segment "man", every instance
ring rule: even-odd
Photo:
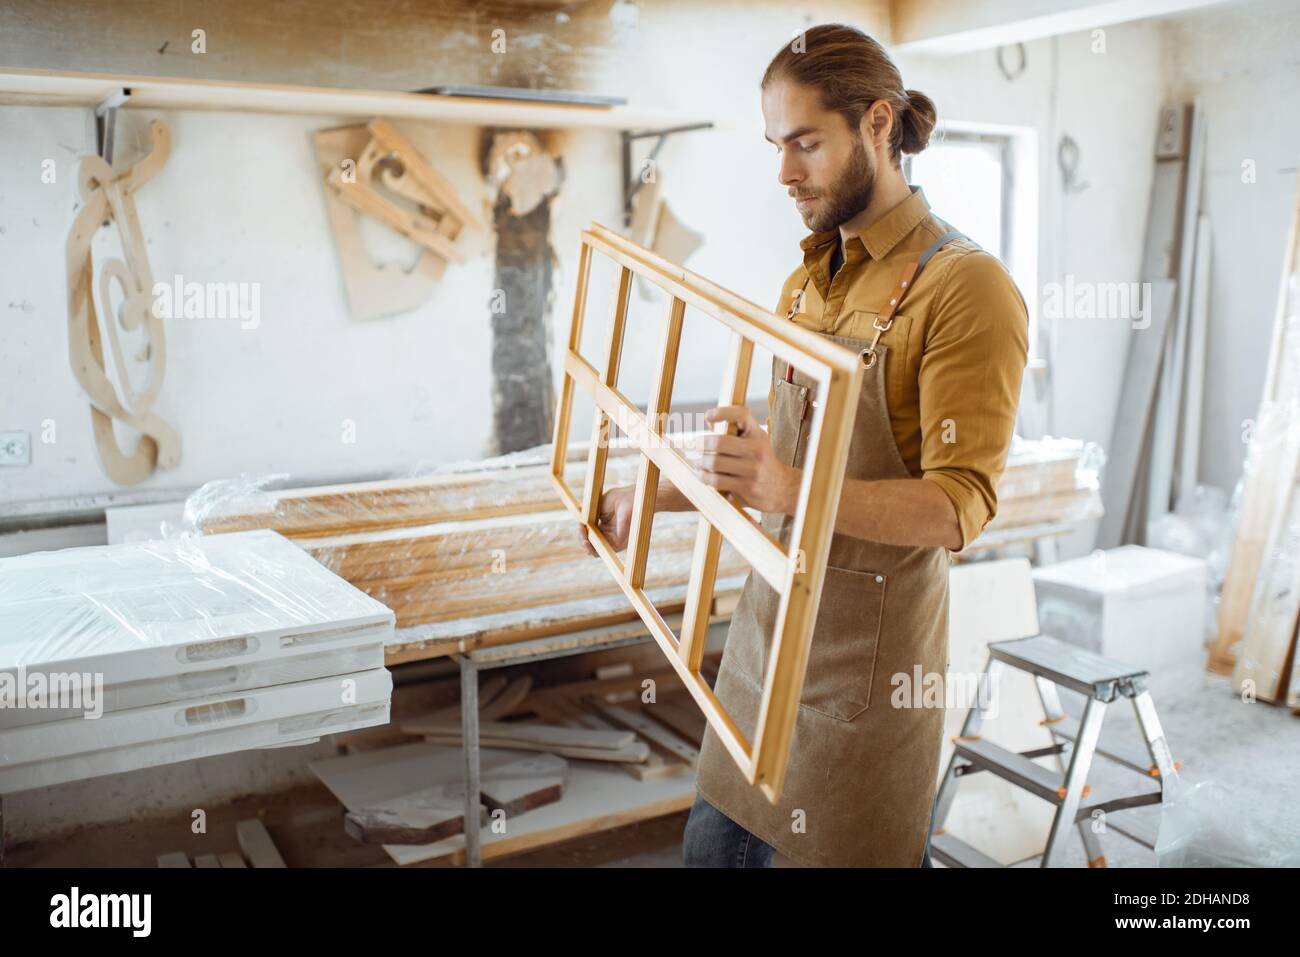
[[[928,865],[927,842],[944,718],[943,708],[893,707],[894,678],[946,673],[949,551],[959,551],[980,533],[996,512],[995,484],[1009,450],[1027,348],[1027,314],[1023,300],[1001,264],[931,214],[922,191],[908,186],[901,172],[901,154],[923,150],[935,122],[935,106],[925,95],[904,89],[897,69],[877,42],[850,26],[817,26],[775,55],[762,80],[766,136],[780,156],[779,177],[812,234],[802,241],[803,262],[787,282],[777,312],[859,353],[864,367],[858,409],[783,791],[776,806],[746,782],[713,732],[707,732],[700,755],[697,798],[684,832],[684,861],[699,866],[771,866],[774,849],[801,865]],[[814,382],[774,361],[766,433],[744,406],[714,408],[707,421],[734,423],[737,434],[703,436],[697,469],[705,482],[760,511],[767,531],[788,545],[807,441]],[[715,692],[743,731],[755,727],[779,595],[751,573],[733,616]],[[619,487],[601,496],[601,527],[617,549],[627,544],[632,490]],[[684,497],[667,481],[659,490],[658,509],[690,509]]]

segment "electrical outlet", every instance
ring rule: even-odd
[[[30,433],[23,431],[0,432],[0,466],[24,466],[30,464]]]

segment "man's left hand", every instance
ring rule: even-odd
[[[694,464],[702,480],[719,491],[733,493],[741,504],[763,512],[789,514],[795,509],[802,477],[801,471],[781,462],[776,455],[768,435],[745,405],[715,407],[706,414],[706,421],[712,424],[727,422],[736,425],[737,435],[706,434],[695,441],[694,447],[700,456]]]

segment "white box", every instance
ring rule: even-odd
[[[1207,570],[1203,560],[1157,549],[1127,545],[1034,570],[1034,579],[1041,632],[1123,663],[1144,668],[1157,680],[1161,675],[1200,667],[1203,658],[1207,601]]]

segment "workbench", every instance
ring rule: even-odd
[[[621,594],[529,610],[527,616],[516,613],[415,626],[398,630],[385,658],[390,665],[449,655],[458,665],[461,684],[462,745],[465,762],[465,821],[477,820],[480,772],[479,672],[591,652],[644,644],[654,639]],[[537,847],[589,833],[689,808],[694,798],[694,777],[684,776],[657,782],[626,780],[628,792],[646,791],[645,801],[631,800],[630,806],[600,808],[600,827],[582,827],[582,820],[556,820],[551,827],[528,835],[528,846]],[[745,577],[733,576],[718,581],[710,629],[710,644],[723,642],[732,611]],[[649,592],[670,626],[679,627],[686,586],[675,586]],[[465,866],[481,867],[483,859],[482,832],[467,826],[463,850]],[[527,812],[533,817],[544,815],[546,807]],[[611,768],[603,773],[620,774]]]

